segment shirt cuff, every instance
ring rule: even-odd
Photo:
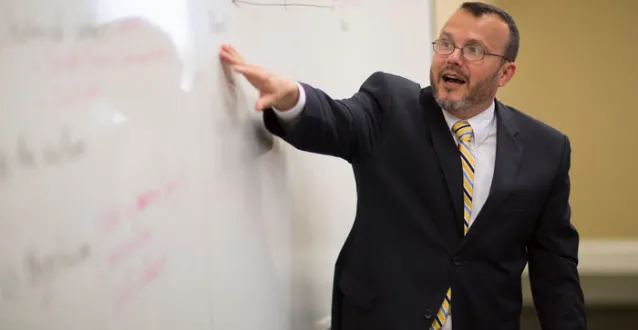
[[[282,111],[273,107],[272,108],[276,115],[285,122],[291,122],[295,120],[299,116],[305,105],[306,101],[306,96],[305,91],[301,84],[297,83],[299,91],[299,98],[297,104],[291,109],[286,111]]]

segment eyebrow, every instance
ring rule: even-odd
[[[488,48],[486,44],[479,40],[475,39],[468,39],[468,41],[466,44],[466,45],[470,44],[471,45],[478,45],[482,47],[487,50]],[[441,36],[451,39],[453,39],[453,37],[450,33],[443,31],[441,32]]]

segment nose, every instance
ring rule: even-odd
[[[456,48],[452,53],[447,56],[447,59],[448,63],[453,64],[455,64],[459,66],[462,64],[463,57],[462,54],[462,49],[458,48]]]

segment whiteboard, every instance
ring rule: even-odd
[[[209,0],[4,0],[0,1],[0,233],[0,329],[18,330],[283,329],[314,329],[318,319],[329,311],[331,265],[351,222],[355,200],[351,174],[343,162],[298,152],[265,132],[260,114],[252,111],[257,93],[240,77],[229,73],[220,64],[216,54],[221,43],[232,43],[249,60],[321,87],[335,97],[351,96],[366,76],[380,69],[423,81],[429,73],[431,24],[429,0],[300,0],[296,2]],[[303,234],[323,229],[313,240]],[[326,198],[343,197],[339,205]]]

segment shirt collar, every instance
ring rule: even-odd
[[[473,130],[474,136],[474,142],[479,144],[487,138],[490,128],[493,123],[495,111],[495,103],[494,100],[486,110],[467,120],[471,126]],[[450,133],[452,130],[452,126],[461,119],[460,119],[446,111],[442,109],[443,114],[450,130]]]

